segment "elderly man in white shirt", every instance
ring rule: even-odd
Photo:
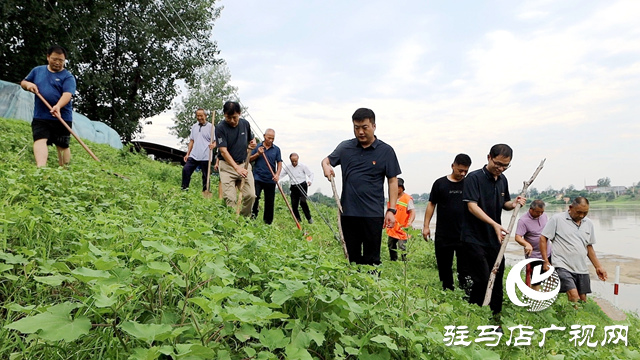
[[[308,188],[312,183],[314,179],[314,175],[306,165],[298,162],[299,158],[298,153],[292,153],[290,156],[291,166],[285,166],[284,176],[280,177],[283,179],[287,176],[289,176],[291,186],[290,186],[292,206],[294,214],[298,221],[301,221],[298,205],[300,204],[307,220],[311,225],[313,222],[307,202],[307,194]]]

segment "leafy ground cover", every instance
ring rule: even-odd
[[[542,335],[536,330],[530,346],[507,346],[508,330],[496,348],[474,343],[468,346],[445,346],[445,326],[469,326],[472,342],[478,326],[490,324],[490,309],[473,306],[462,300],[462,291],[441,292],[432,244],[419,240],[418,231],[409,243],[408,263],[384,261],[374,276],[367,267],[347,266],[330,228],[321,220],[305,227],[314,240],[308,241],[293,225],[283,204],[277,199],[274,225],[237,217],[218,200],[204,199],[198,191],[180,192],[180,168],[152,161],[141,155],[115,150],[105,145],[88,144],[103,162],[93,162],[72,139],[72,164],[66,169],[56,167],[56,156],[50,157],[49,168],[36,169],[31,151],[30,127],[24,122],[0,119],[0,298],[0,359],[441,359],[474,358],[620,359],[639,358],[639,320],[631,316],[624,324],[629,326],[628,345],[575,346],[568,331],[548,333],[544,347],[537,346]],[[527,325],[537,330],[551,326],[596,325],[594,340],[602,340],[604,326],[613,324],[592,301],[575,310],[562,295],[550,309],[533,314],[511,305],[505,295],[504,326]],[[329,218],[335,230],[335,209],[318,205],[315,219]]]

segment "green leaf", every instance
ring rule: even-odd
[[[133,349],[133,353],[129,356],[128,360],[154,360],[158,358],[161,354],[158,347],[152,347],[147,349],[141,348],[137,348]]]
[[[176,248],[166,245],[157,241],[141,241],[142,246],[146,247],[150,247],[155,249],[164,254],[169,255],[175,252]]]
[[[261,344],[266,347],[273,351],[273,350],[284,347],[290,343],[290,339],[285,336],[280,328],[273,329],[269,329],[263,328],[260,333],[259,338]]]
[[[293,345],[289,345],[285,347],[285,352],[286,354],[288,359],[305,360],[313,360],[313,358],[305,348],[301,348]]]
[[[88,334],[91,327],[91,323],[88,318],[81,316],[76,317],[76,319],[71,319],[70,312],[75,309],[82,306],[68,302],[49,307],[45,312],[34,316],[24,318],[5,326],[5,328],[12,329],[28,334],[37,332],[39,331],[38,335],[43,339],[49,341],[58,341],[60,340],[71,341],[75,340],[81,336]]]
[[[547,360],[563,360],[565,359],[565,355],[560,354],[556,355],[548,354],[546,356]]]
[[[13,266],[11,265],[4,264],[0,264],[0,272],[2,272],[13,269]]]
[[[398,349],[397,345],[394,343],[393,339],[385,335],[378,335],[370,339],[372,341],[378,343],[385,344],[389,349],[396,350]]]
[[[202,359],[212,359],[215,355],[214,351],[211,349],[198,344],[176,344],[175,348],[177,352],[177,358]]]
[[[109,272],[102,270],[95,270],[84,267],[74,269],[71,273],[73,276],[84,282],[88,282],[93,280],[102,279],[107,279],[111,277],[111,275]]]
[[[75,281],[74,279],[63,275],[53,275],[51,276],[34,276],[34,279],[39,282],[45,284],[52,286],[59,286],[65,281],[69,282],[70,281]]]
[[[24,265],[29,263],[29,260],[27,259],[22,255],[21,254],[15,255],[7,253],[4,253],[0,254],[0,259],[4,259],[7,264],[15,264]]]
[[[164,274],[170,272],[171,272],[171,266],[169,263],[165,262],[157,262],[153,261],[146,264],[149,269],[151,270],[150,273],[155,274]]]
[[[126,332],[130,335],[138,339],[150,342],[157,340],[163,340],[169,336],[172,330],[171,326],[167,324],[141,324],[137,322],[131,321],[127,321],[121,325],[121,329]]]
[[[272,314],[272,310],[264,306],[250,305],[245,307],[229,307],[226,309],[228,315],[222,317],[226,320],[237,320],[248,323],[252,323],[261,322],[265,320],[268,316]]]
[[[249,324],[242,324],[239,330],[237,330],[234,334],[234,335],[239,341],[244,342],[248,340],[253,337],[254,338],[258,339],[259,335],[256,330],[255,327]]]
[[[8,305],[7,304],[6,309],[16,312],[21,312],[29,314],[37,307],[34,305],[22,306],[18,304],[14,303],[12,303]]]
[[[117,301],[117,296],[110,297],[103,293],[98,293],[100,294],[94,294],[93,297],[95,301],[93,304],[99,308],[104,308],[109,307],[116,303]]]

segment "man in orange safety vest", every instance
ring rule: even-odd
[[[405,193],[404,180],[398,177],[398,199],[395,207],[396,211],[395,217],[397,222],[393,228],[387,228],[386,230],[388,237],[388,245],[390,256],[390,260],[395,261],[397,260],[397,249],[399,248],[402,252],[402,260],[406,262],[406,244],[408,239],[408,235],[404,229],[411,227],[415,217],[415,208],[413,199],[409,194]],[[391,208],[391,207],[388,203],[388,207]]]

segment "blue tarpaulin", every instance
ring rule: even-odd
[[[33,117],[35,96],[32,92],[24,91],[19,85],[0,80],[0,117],[14,119],[23,120],[30,123]],[[123,147],[119,134],[103,122],[90,120],[85,116],[74,111],[73,114],[73,130],[77,133],[80,138],[97,143],[108,144],[113,147],[119,149]]]

